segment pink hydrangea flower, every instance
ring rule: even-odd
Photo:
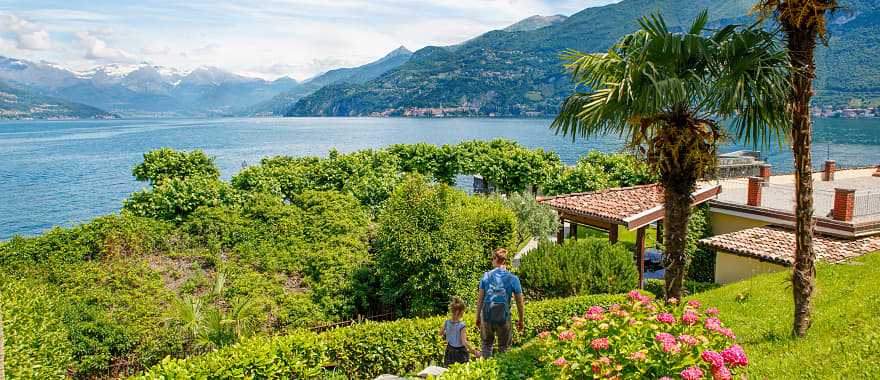
[[[717,308],[711,307],[713,308],[707,308],[705,311],[706,314],[713,315],[717,315],[719,314],[719,310]]]
[[[646,358],[646,353],[642,351],[638,351],[631,353],[628,357],[628,359],[635,361],[644,361]]]
[[[681,319],[683,323],[689,325],[693,325],[699,320],[699,316],[695,313],[691,311],[685,311],[682,316]]]
[[[722,327],[716,330],[716,332],[717,332],[727,337],[727,338],[735,340],[736,336],[731,329]]]
[[[661,313],[657,315],[657,320],[664,323],[671,324],[675,323],[676,319],[672,314],[668,313]]]
[[[538,334],[539,338],[545,339],[546,338],[550,336],[550,332],[548,331],[542,331],[542,332]]]
[[[595,350],[605,350],[609,348],[610,344],[608,338],[598,338],[591,340],[590,346]]]
[[[637,290],[632,290],[628,293],[628,297],[634,300],[639,301],[643,301],[643,300],[647,299],[647,297],[643,295]]]
[[[600,306],[592,306],[588,309],[587,314],[600,314],[604,313],[605,310]]]
[[[662,347],[662,351],[666,353],[672,354],[676,354],[680,352],[681,350],[680,346],[677,343],[663,342]]]
[[[655,335],[655,340],[659,342],[666,343],[671,343],[669,344],[675,343],[676,339],[673,335],[668,333],[663,332]]]
[[[708,330],[712,331],[716,331],[721,328],[721,323],[719,319],[714,317],[710,317],[705,320],[704,327]]]
[[[673,297],[672,297],[667,300],[667,302],[670,304],[677,304],[679,300],[677,298]]]
[[[611,360],[609,357],[605,356],[598,358],[598,362],[606,366],[610,366],[611,364]]]
[[[702,370],[699,367],[693,366],[681,371],[680,375],[683,380],[698,380],[702,378],[704,374]]]
[[[685,335],[687,334],[678,336],[679,341],[691,346],[695,346],[699,344],[699,340],[691,335]]]
[[[616,304],[612,304],[609,308],[610,311],[613,312],[619,311],[621,308],[621,306],[619,304],[615,303]]]
[[[603,320],[606,318],[604,314],[588,314],[587,317],[587,319],[594,321],[598,321]]]
[[[713,367],[719,367],[724,366],[725,361],[721,354],[715,351],[710,350],[706,350],[701,353],[702,360],[708,363]]]
[[[648,311],[655,312],[657,309],[658,308],[649,301],[643,301],[643,304]]]
[[[553,364],[557,366],[565,366],[567,363],[566,359],[562,357],[560,357],[554,361]]]
[[[723,365],[719,367],[713,367],[711,371],[712,373],[713,380],[732,380],[732,375],[729,369]]]
[[[732,367],[743,366],[748,366],[748,360],[744,352],[740,346],[734,343],[732,346],[723,350],[721,354],[725,362]]]
[[[702,305],[700,301],[696,300],[691,300],[687,302],[687,305],[695,309],[699,309]]]
[[[574,338],[575,336],[574,332],[573,332],[569,330],[565,330],[567,331],[563,331],[558,334],[558,339],[561,340],[570,340]]]

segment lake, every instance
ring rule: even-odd
[[[532,148],[539,147],[557,152],[565,162],[572,163],[581,155],[592,149],[610,152],[622,149],[622,141],[616,135],[573,142],[548,130],[550,119],[500,119],[310,118],[243,118],[239,119],[185,119],[82,121],[0,121],[0,241],[15,234],[34,235],[55,225],[69,225],[119,210],[123,199],[146,185],[135,181],[131,175],[131,168],[140,161],[144,152],[161,147],[189,150],[199,148],[215,158],[224,178],[229,178],[244,166],[258,164],[262,157],[277,155],[325,155],[331,147],[346,152],[398,143],[455,144],[462,140],[508,138]],[[862,119],[817,119],[814,136],[816,165],[830,155],[842,167],[880,164],[880,120]],[[763,152],[776,171],[791,171],[791,151],[777,148]],[[731,144],[723,147],[722,152],[750,148]]]

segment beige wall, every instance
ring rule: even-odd
[[[709,214],[713,235],[719,235],[743,230],[755,227],[761,227],[766,225],[769,223],[763,221],[746,218],[738,216],[729,215],[710,211]]]
[[[726,284],[747,279],[759,274],[774,272],[788,269],[784,266],[766,262],[729,253],[728,252],[718,251],[716,256],[715,275],[715,282],[719,284]]]

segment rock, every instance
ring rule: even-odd
[[[423,378],[427,378],[430,376],[438,377],[445,373],[447,369],[442,367],[436,366],[429,366],[417,374],[417,376]]]

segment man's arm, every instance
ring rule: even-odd
[[[519,317],[519,319],[517,323],[517,327],[519,331],[523,331],[524,327],[524,301],[522,293],[516,293],[515,295],[517,306]]]
[[[481,322],[481,312],[483,304],[483,300],[485,295],[485,291],[482,289],[480,289],[477,301],[476,312],[476,326],[480,328]]]

